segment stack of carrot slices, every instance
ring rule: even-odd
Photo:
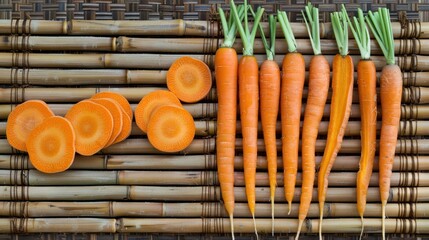
[[[190,145],[194,138],[195,134],[195,125],[193,117],[188,111],[184,109],[180,101],[176,95],[170,91],[166,90],[156,90],[144,96],[137,106],[134,112],[137,126],[145,133],[146,133],[149,141],[153,147],[160,151],[167,152],[174,152],[181,151]]]

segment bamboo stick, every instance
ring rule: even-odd
[[[113,200],[120,201],[124,200],[139,201],[185,202],[194,201],[206,202],[219,201],[221,196],[219,187],[215,186],[151,186],[123,185],[79,186],[3,186],[0,186],[0,201],[104,201]],[[392,187],[389,200],[390,203],[429,202],[429,187]],[[327,202],[332,202],[355,203],[356,199],[356,189],[353,187],[335,187],[329,189],[327,196]],[[269,192],[267,187],[256,187],[256,198],[257,202],[261,202],[268,203],[270,199]],[[247,200],[244,187],[234,187],[236,202],[247,202]],[[370,187],[368,191],[368,202],[379,202],[379,189],[376,187]],[[275,197],[276,202],[281,203],[285,203],[283,188],[278,188]],[[297,187],[293,201],[299,201],[301,189]],[[315,189],[312,201],[317,201],[317,189]]]
[[[215,155],[209,154],[205,155],[110,155],[76,156],[75,160],[70,169],[81,170],[186,170],[190,171],[201,170],[216,170],[216,164]],[[399,172],[408,172],[429,171],[429,156],[421,155],[397,155],[394,160],[392,171]],[[0,169],[10,169],[21,170],[34,169],[26,154],[20,155],[0,155]],[[343,156],[339,155],[331,171],[345,171],[356,172],[359,168],[359,162],[360,156]],[[267,163],[264,154],[259,154],[257,161],[257,170],[262,171],[267,171]],[[243,160],[241,156],[236,156],[234,167],[237,171],[243,171]],[[278,157],[277,162],[279,170],[283,169],[282,157]],[[378,158],[376,157],[374,161],[374,171],[378,171]],[[321,156],[316,156],[316,164],[319,165],[321,160]],[[301,160],[299,157],[299,168],[301,171]]]
[[[52,68],[80,68],[84,69],[99,68],[121,68],[144,69],[168,69],[177,58],[187,55],[206,62],[212,68],[214,54],[167,54],[145,53],[86,53],[82,54],[52,53],[20,53],[0,52],[0,67]],[[411,70],[418,71],[429,71],[429,56],[421,55],[414,55],[412,56],[404,55],[402,56],[396,56],[395,62],[400,66],[403,71],[407,71]],[[372,59],[374,62],[377,70],[381,70],[386,64],[383,56],[373,56]],[[264,54],[254,54],[259,64],[266,58]],[[277,54],[274,60],[279,64],[283,61],[284,54]],[[304,55],[307,70],[312,55]],[[356,65],[361,56],[353,55],[352,58]],[[332,63],[334,55],[326,55],[328,62]]]
[[[31,218],[38,217],[161,217],[165,218],[184,217],[202,217],[206,218],[219,217],[228,217],[222,204],[218,202],[207,202],[203,203],[185,202],[181,203],[175,202],[124,202],[118,201],[68,202],[15,202],[5,201],[0,204],[0,216],[9,217],[27,217]],[[391,218],[402,218],[406,217],[421,218],[428,218],[427,211],[429,211],[429,203],[389,203],[386,207],[386,214]],[[355,203],[327,203],[328,207],[325,208],[324,215],[331,218],[346,217],[359,217],[356,208]],[[287,204],[279,203],[276,206],[276,218],[297,218],[299,203],[293,203],[290,214],[288,214]],[[271,208],[269,203],[257,203],[255,213],[255,217],[260,218],[267,218],[271,217]],[[378,218],[381,214],[381,205],[378,203],[368,203],[366,207],[365,218],[371,217]],[[249,218],[251,216],[246,203],[236,203],[235,208],[235,217],[242,218]],[[308,218],[317,218],[319,215],[317,202],[310,205],[308,214]]]
[[[213,233],[229,233],[229,228],[230,224],[228,218],[212,218],[204,219],[198,218],[184,219],[180,218],[168,219],[158,218],[154,219],[134,218],[121,218],[119,221],[120,225],[117,230],[120,232],[147,232],[156,233],[160,232],[169,233],[202,233],[206,234]],[[425,219],[386,219],[386,233],[397,233],[424,234],[429,233],[429,220]],[[323,220],[323,233],[353,233],[357,234],[361,232],[361,218],[328,218]],[[276,223],[274,228],[274,232],[283,234],[294,233],[297,229],[298,221],[295,219],[276,219]],[[234,218],[235,233],[254,233],[254,223],[252,219]],[[367,218],[364,223],[365,228],[365,233],[381,233],[381,219]],[[256,219],[257,231],[261,234],[268,234],[272,232],[272,225],[270,217],[265,219]],[[301,233],[318,233],[318,219],[307,219],[307,222],[303,228]]]
[[[170,186],[210,186],[219,185],[218,179],[216,171],[147,171],[125,170],[116,171],[82,170],[69,170],[61,173],[53,174],[44,174],[36,170],[0,170],[0,182],[4,185],[54,186],[115,185],[137,185]],[[391,179],[391,185],[398,187],[429,187],[429,173],[409,172],[393,172]],[[356,187],[356,172],[332,172],[329,177],[331,187]],[[269,186],[268,175],[264,172],[258,172],[256,175],[256,186],[265,187]],[[236,171],[234,174],[234,182],[235,186],[244,186],[245,183],[243,173]],[[378,186],[378,173],[374,172],[370,180],[370,186],[374,187]],[[278,186],[283,186],[283,174],[278,172],[277,179],[279,182]],[[298,173],[296,186],[301,186],[301,173]]]
[[[58,21],[34,20],[13,19],[11,20],[0,20],[0,34],[20,34],[25,33],[33,35],[73,35],[94,36],[92,35],[109,36],[123,35],[132,36],[151,36],[155,35],[172,36],[211,36],[215,37],[220,36],[218,29],[218,24],[214,21],[211,25],[206,21],[170,20],[152,21],[154,20],[134,21],[90,20],[74,20],[62,22]],[[396,22],[392,22],[392,31],[394,38],[421,38],[419,39],[429,38],[429,25],[425,23],[415,22],[402,23]],[[308,38],[308,32],[303,22],[297,23],[292,21],[291,25],[296,38]],[[321,38],[328,38],[333,39],[334,35],[330,21],[325,23],[320,23],[320,31]],[[268,31],[268,22],[262,22],[264,31]],[[279,37],[283,36],[283,33],[278,25],[277,32]],[[348,35],[352,38],[352,33]]]

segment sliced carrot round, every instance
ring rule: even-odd
[[[72,106],[65,116],[72,124],[76,134],[76,150],[79,154],[87,156],[95,154],[104,147],[109,140],[113,130],[113,118],[108,109],[100,104],[87,100],[83,100]]]
[[[114,100],[107,98],[97,98],[93,99],[89,99],[94,102],[102,105],[108,109],[112,116],[113,120],[113,128],[111,136],[105,147],[107,147],[112,144],[119,135],[121,133],[123,125],[123,115],[122,117],[123,112],[119,104]]]
[[[35,128],[31,132],[26,143],[30,160],[33,166],[38,170],[45,173],[58,173],[67,170],[73,162],[75,157],[75,133],[70,121],[63,117],[59,116],[53,116],[46,119]]]
[[[124,109],[126,113],[130,118],[132,121],[133,117],[133,112],[129,102],[128,101],[124,96],[118,93],[107,91],[103,92],[102,92],[94,94],[91,98],[109,98],[114,100]]]
[[[121,109],[123,113],[122,116],[122,120],[123,124],[121,132],[119,134],[112,144],[112,145],[122,141],[126,139],[131,133],[132,127],[132,121],[122,108]]]
[[[203,61],[187,56],[178,58],[175,62],[174,60],[167,73],[167,85],[168,89],[174,93],[180,100],[184,102],[191,103],[196,102],[204,98],[209,92],[212,86],[212,81],[211,72],[208,66]]]
[[[152,113],[155,109],[163,105],[171,105],[182,106],[180,101],[175,94],[170,91],[166,90],[156,90],[144,96],[141,100],[136,107],[134,112],[136,124],[143,132],[147,133],[147,124]]]
[[[6,136],[9,143],[12,147],[21,151],[27,151],[26,144],[29,135],[32,130],[46,119],[50,117],[54,116],[54,114],[47,104],[40,100],[28,100],[23,103],[19,104],[16,108],[12,110],[8,117],[6,128]]]
[[[149,120],[147,136],[150,143],[157,149],[164,152],[175,152],[183,150],[190,145],[194,138],[195,134],[195,124],[192,115],[187,111],[184,108],[172,105],[166,105],[158,108],[154,111]]]

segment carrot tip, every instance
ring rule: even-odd
[[[275,211],[274,206],[274,197],[271,197],[271,208],[272,224],[272,236],[274,236],[275,225],[274,222],[274,215]]]
[[[252,216],[254,225],[254,229],[256,237],[257,240],[259,239],[259,236],[257,231],[256,222],[255,215],[253,212]]]
[[[290,201],[288,201],[288,215],[290,215],[292,207],[292,202]]]
[[[386,210],[386,206],[387,202],[386,201],[382,201],[382,239],[385,240],[385,224]]]
[[[234,231],[234,230],[233,215],[231,214],[229,215],[230,219],[230,224],[231,230],[232,240],[235,240]]]
[[[361,219],[361,231],[360,235],[359,240],[361,240],[363,235],[364,229],[364,219],[362,214]]]
[[[304,220],[300,219],[299,218],[298,229],[296,235],[295,240],[298,240],[299,238],[302,227]]]
[[[320,216],[319,221],[319,239],[321,240],[323,239],[322,234],[322,229],[323,213],[323,209],[322,207],[319,213]]]

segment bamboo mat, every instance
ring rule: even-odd
[[[166,88],[165,78],[169,65],[178,57],[188,55],[203,60],[213,69],[214,52],[222,42],[222,34],[216,18],[216,7],[230,8],[226,1],[206,0],[191,1],[139,0],[66,1],[0,0],[0,180],[0,239],[230,239],[228,219],[222,205],[216,170],[215,145],[217,98],[215,87],[203,101],[183,105],[194,117],[197,129],[196,138],[188,148],[178,153],[164,154],[154,149],[134,123],[131,136],[123,142],[112,146],[91,157],[78,156],[71,169],[63,173],[51,175],[43,174],[34,169],[26,155],[10,147],[5,138],[5,127],[8,114],[18,104],[29,99],[41,99],[47,102],[56,115],[64,115],[73,104],[98,92],[110,90],[123,94],[130,102],[133,110],[141,98],[153,90]],[[403,72],[404,85],[400,133],[393,170],[392,185],[387,211],[386,230],[390,239],[429,237],[429,22],[429,3],[425,1],[342,1],[351,12],[360,7],[365,11],[387,6],[392,14],[396,60]],[[332,171],[325,210],[324,232],[325,239],[343,239],[358,238],[360,231],[360,220],[355,209],[355,176],[359,165],[360,139],[359,107],[355,90],[350,120],[343,145]],[[278,186],[276,196],[276,235],[272,238],[267,168],[262,139],[260,133],[258,162],[256,219],[261,239],[290,239],[296,231],[301,181],[299,172],[292,212],[288,216],[282,186],[282,163],[279,156]],[[236,201],[235,221],[237,239],[256,239],[253,233],[253,224],[246,203],[242,165],[240,127],[238,122],[237,155],[235,161]],[[300,13],[307,1],[290,0],[272,1],[251,1],[252,5],[264,7],[268,14],[282,9],[289,14],[298,42],[308,63],[312,54],[307,32]],[[369,190],[364,239],[379,239],[381,235],[381,211],[377,186],[378,174],[377,158]],[[330,61],[337,50],[329,20],[329,13],[338,9],[338,1],[312,1],[320,8],[322,24],[322,49]],[[318,213],[317,198],[313,200],[301,239],[317,238]],[[317,143],[317,165],[320,162],[327,131],[329,108],[327,104]],[[276,60],[280,63],[288,48],[278,28],[277,53]],[[372,41],[372,54],[379,72],[385,62],[378,45]],[[261,39],[255,41],[255,52],[260,63],[265,58]],[[359,58],[356,43],[350,39],[350,51],[356,63]],[[234,47],[241,54],[241,42],[238,38]]]

